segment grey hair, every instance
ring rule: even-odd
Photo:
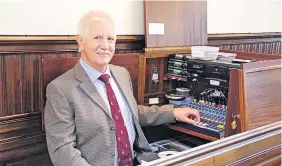
[[[104,20],[114,25],[114,23],[111,16],[107,13],[103,11],[90,11],[86,13],[85,13],[81,18],[78,24],[77,30],[78,30],[77,34],[78,34],[82,37],[86,36],[88,32],[88,25],[91,21],[100,20]]]

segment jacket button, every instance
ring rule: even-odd
[[[115,131],[115,127],[113,127],[109,128],[113,131]]]
[[[110,155],[113,156],[116,154],[114,152],[110,152]]]

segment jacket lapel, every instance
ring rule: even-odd
[[[128,80],[124,79],[123,74],[124,76],[124,72],[123,72],[118,68],[112,65],[109,65],[111,73],[117,84],[126,100],[130,108],[135,116],[135,117],[139,117],[136,114],[136,110],[134,110],[135,107],[133,105],[134,102],[133,101],[135,100],[132,95],[129,95],[132,93],[130,87],[128,85]]]
[[[80,84],[81,89],[95,102],[112,120],[112,118],[111,114],[102,98],[101,97],[99,93],[96,88],[91,81],[91,80],[87,75],[83,68],[82,67],[79,62],[78,62],[74,68],[75,78],[82,82]]]

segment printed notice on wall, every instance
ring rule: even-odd
[[[149,98],[149,104],[159,104],[159,98]]]
[[[149,28],[148,26],[149,31],[149,35],[164,35],[164,23],[149,23]]]

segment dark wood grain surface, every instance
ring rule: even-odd
[[[27,113],[40,111],[43,103],[41,99],[43,94],[41,82],[42,75],[41,64],[41,60],[50,58],[55,57],[68,57],[79,56],[79,54],[75,52],[54,52],[52,53],[24,53],[4,54],[0,54],[0,89],[0,117]]]
[[[145,19],[145,38],[146,47],[157,47],[176,46],[199,45],[205,45],[207,42],[207,1],[144,1]],[[164,23],[164,35],[153,35],[149,34],[149,23]]]
[[[236,58],[241,59],[253,60],[260,61],[268,60],[281,59],[282,57],[281,55],[268,54],[262,53],[253,52],[241,51],[225,50],[220,50],[220,52],[234,53],[237,54]]]
[[[247,129],[251,129],[262,126],[266,124],[272,123],[274,122],[281,121],[281,65],[275,69],[269,69],[257,71],[248,72],[247,70],[245,73],[246,109],[247,116],[248,120],[247,125],[248,123]]]
[[[245,93],[243,88],[244,84],[243,75],[243,71],[234,69],[230,71],[229,89],[228,92],[228,102],[227,104],[228,106],[226,118],[226,126],[225,133],[226,131],[226,136],[229,136],[245,131],[244,128],[245,121],[244,102]],[[236,129],[232,129],[231,124],[234,119],[232,118],[232,114],[235,115],[240,115],[240,119],[236,118],[237,123],[237,127]]]

